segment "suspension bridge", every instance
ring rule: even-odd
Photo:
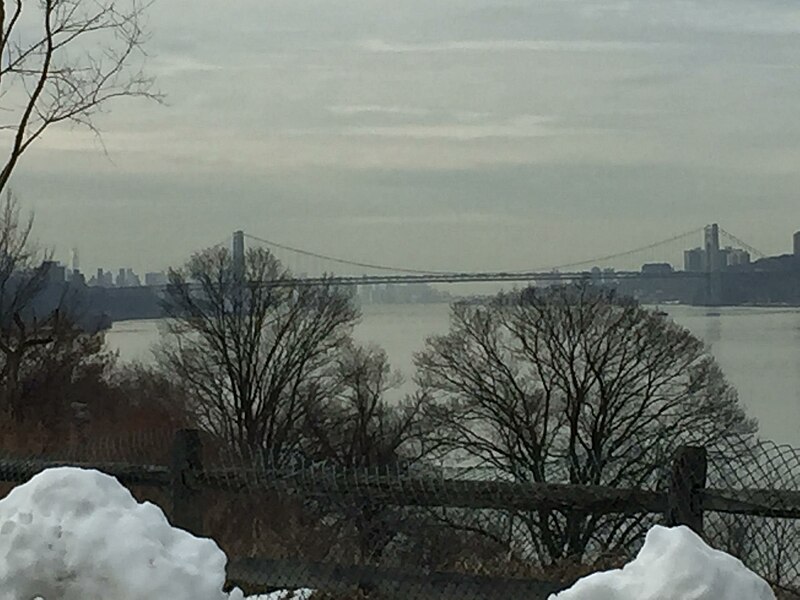
[[[355,293],[366,292],[366,297],[374,299],[373,291],[380,297],[395,298],[396,285],[448,284],[502,282],[532,285],[539,283],[588,281],[614,285],[623,294],[654,302],[671,301],[699,305],[750,302],[754,296],[750,291],[757,290],[757,302],[800,302],[778,273],[775,280],[765,280],[752,270],[737,271],[737,266],[765,256],[761,252],[716,225],[711,225],[631,249],[578,261],[535,268],[468,271],[391,265],[339,256],[293,246],[240,231],[235,232],[232,240],[232,260],[235,268],[245,274],[246,245],[263,245],[281,262],[287,273],[286,278],[260,283],[270,286],[349,286]],[[86,306],[113,321],[130,319],[155,318],[162,316],[160,300],[167,285],[111,288],[87,287]],[[406,297],[432,297],[431,290],[408,287]],[[229,238],[213,247],[228,247],[231,243]],[[796,289],[800,290],[799,272]]]
[[[262,245],[271,251],[293,275],[285,279],[269,282],[273,285],[318,285],[324,283],[344,286],[394,284],[442,284],[496,282],[567,282],[596,277],[605,281],[662,280],[669,279],[708,279],[726,267],[733,256],[738,260],[765,257],[763,253],[716,225],[709,225],[639,247],[575,262],[522,270],[470,271],[433,269],[381,264],[340,257],[285,244],[240,231],[235,232],[233,238],[234,261],[244,259],[245,242]],[[687,251],[700,257],[690,268],[675,268],[674,264],[683,266]]]

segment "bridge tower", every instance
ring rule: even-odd
[[[705,304],[712,306],[719,306],[722,302],[722,266],[721,262],[722,256],[720,249],[719,227],[717,223],[705,226],[704,233],[704,243],[707,278],[706,300]]]
[[[233,233],[232,248],[232,256],[234,272],[238,277],[243,277],[245,273],[245,254],[244,231],[238,230]]]

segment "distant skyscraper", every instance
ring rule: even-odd
[[[80,272],[80,266],[79,255],[77,247],[73,247],[71,253],[71,267],[74,272]]]
[[[729,265],[730,265],[732,260],[731,256],[733,249],[729,247],[719,249],[719,264],[721,269],[725,269]]]
[[[134,272],[132,268],[127,268],[125,274],[125,282],[126,286],[133,287],[137,287],[141,285],[141,281],[138,275]]]
[[[715,223],[704,228],[704,240],[706,263],[705,270],[714,272],[718,271],[724,266],[721,262],[719,235],[719,226]]]
[[[796,258],[800,259],[800,230],[794,234],[793,241],[793,253]]]
[[[725,266],[737,266],[749,264],[751,261],[750,253],[740,248],[725,248],[727,261],[726,260]]]
[[[684,251],[684,270],[688,272],[701,272],[705,270],[705,251],[701,248],[696,248]]]

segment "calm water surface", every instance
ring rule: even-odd
[[[729,308],[715,309],[713,313],[704,308],[680,306],[661,307],[678,323],[684,326],[706,342],[729,379],[739,392],[740,397],[750,414],[759,420],[762,437],[800,446],[800,309]],[[375,342],[386,350],[394,367],[402,372],[406,379],[405,390],[411,389],[412,353],[422,348],[426,336],[446,332],[448,325],[448,306],[444,304],[429,305],[369,305],[364,307],[362,320],[356,330],[356,337],[363,342]],[[158,321],[127,321],[115,323],[107,335],[107,344],[126,360],[151,360],[150,348],[159,339]]]

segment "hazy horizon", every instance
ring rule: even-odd
[[[89,132],[52,128],[24,157],[12,181],[13,190],[37,215],[36,237],[66,260],[73,245],[79,248],[83,268],[131,266],[142,272],[180,263],[191,251],[223,241],[234,229],[323,253],[414,268],[479,270],[514,269],[567,262],[635,247],[715,221],[766,253],[790,252],[792,233],[800,228],[795,195],[800,186],[800,124],[795,116],[800,97],[800,7],[786,1],[508,1],[472,0],[428,2],[267,0],[159,2],[150,9],[149,69],[167,96],[167,106],[124,101],[97,118],[108,155]]]

